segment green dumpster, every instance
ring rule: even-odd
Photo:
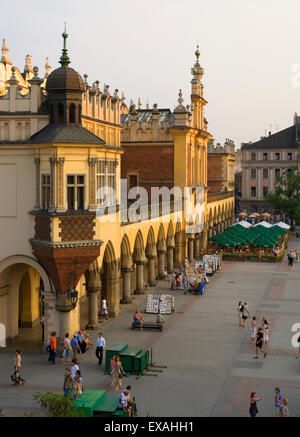
[[[149,361],[149,351],[147,350],[142,350],[134,357],[133,364],[133,369],[134,373],[136,373],[140,374],[148,367]]]
[[[133,372],[134,370],[134,359],[139,352],[141,351],[141,347],[128,347],[122,351],[119,355],[122,363],[122,366],[125,372]]]
[[[94,416],[99,417],[108,417],[112,416],[116,413],[118,406],[118,396],[106,396],[105,399],[101,399],[94,409]]]
[[[105,373],[108,374],[109,374],[110,370],[110,360],[112,356],[116,355],[120,355],[121,352],[128,347],[128,344],[124,343],[113,343],[105,349],[106,353],[105,362]]]
[[[92,417],[94,412],[94,410],[99,403],[104,401],[106,396],[106,392],[103,390],[85,390],[74,402],[80,412],[83,408],[85,417]]]

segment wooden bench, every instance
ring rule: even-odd
[[[163,329],[163,325],[159,323],[152,323],[144,322],[142,328],[145,329],[150,329],[162,331]],[[132,330],[136,329],[140,329],[140,325],[138,324],[132,323]]]

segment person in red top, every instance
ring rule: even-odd
[[[50,338],[50,354],[48,360],[50,362],[52,362],[52,364],[55,364],[56,352],[56,332],[52,332]]]

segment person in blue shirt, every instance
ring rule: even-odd
[[[79,343],[77,338],[77,334],[74,334],[74,336],[71,341],[71,345],[73,353],[73,355],[72,360],[77,359],[77,353],[79,349]]]
[[[106,342],[102,335],[102,332],[100,332],[97,340],[96,349],[95,353],[98,359],[98,364],[101,365],[102,365],[103,355],[103,351],[105,347]]]

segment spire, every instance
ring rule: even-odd
[[[197,45],[197,48],[195,52],[196,59],[196,63],[195,66],[200,66],[199,62],[199,58],[200,54],[199,45]]]
[[[66,47],[66,41],[68,37],[68,35],[66,31],[66,21],[65,24],[65,28],[63,34],[62,32],[62,36],[64,40],[64,42],[62,52],[62,53],[59,63],[60,61],[61,66],[67,68],[70,62],[69,56],[68,55],[68,51]]]
[[[2,51],[1,63],[7,64],[11,64],[12,66],[12,63],[8,57],[7,55],[9,51],[9,50],[7,46],[5,38],[4,40],[3,38]]]
[[[49,75],[51,69],[51,65],[50,65],[48,57],[46,57],[45,66],[45,77],[46,79]]]

